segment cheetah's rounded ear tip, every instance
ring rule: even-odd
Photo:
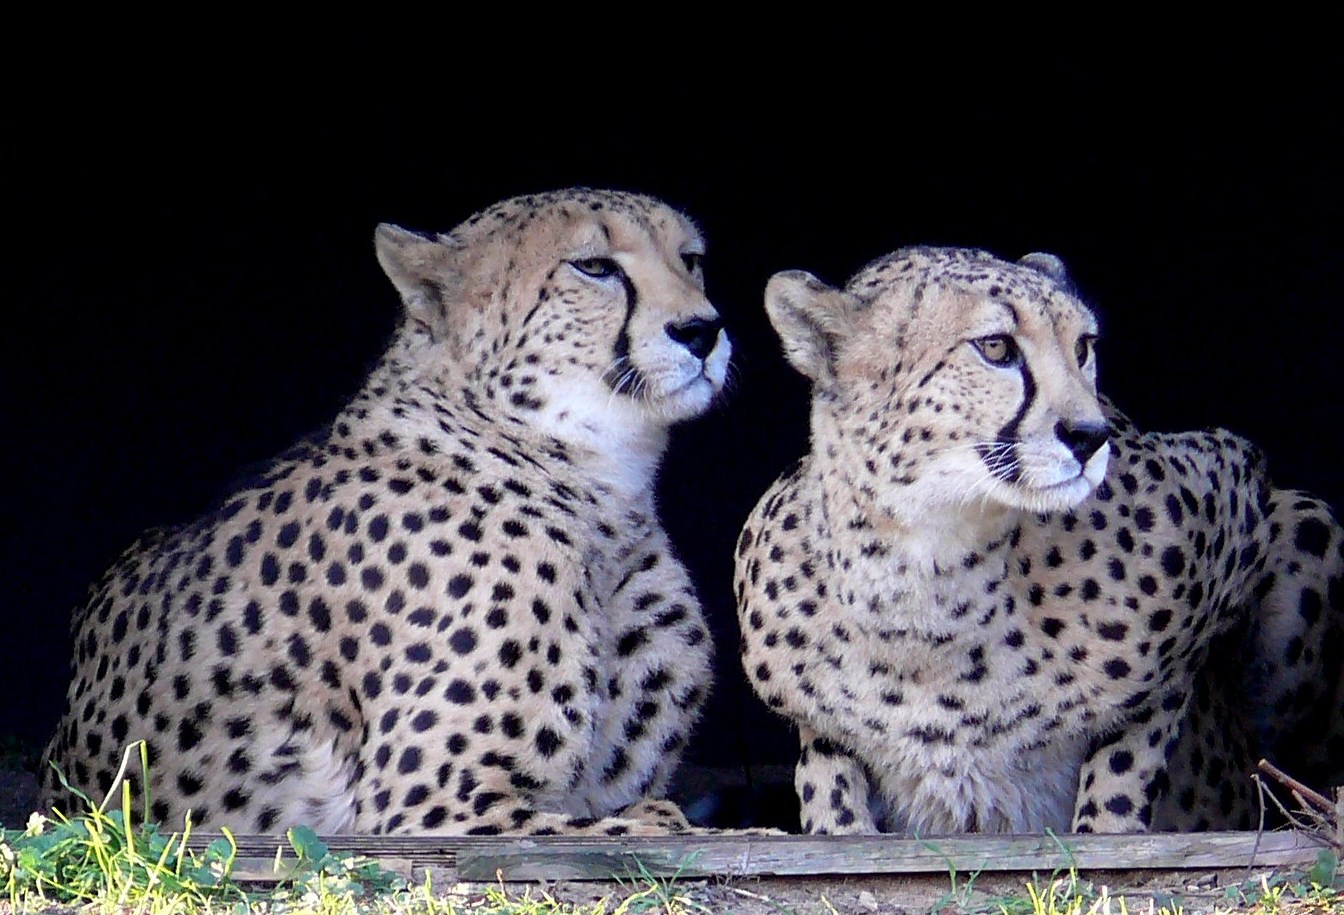
[[[766,290],[767,297],[772,297],[783,291],[800,287],[812,290],[820,290],[826,288],[824,283],[808,271],[796,269],[777,272],[767,281]]]
[[[382,222],[377,225],[374,232],[375,243],[381,246],[385,244],[400,245],[423,243],[436,243],[440,241],[441,237],[431,233],[423,233],[411,230],[389,222]]]
[[[1046,252],[1031,252],[1020,258],[1018,263],[1061,282],[1068,282],[1069,278],[1067,269],[1062,259],[1056,255]]]

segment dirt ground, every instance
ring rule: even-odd
[[[902,875],[851,877],[772,877],[674,882],[665,891],[669,904],[656,893],[649,893],[647,911],[730,913],[738,915],[912,915],[976,913],[1015,915],[1033,912],[1028,885],[1048,893],[1052,875],[998,873],[953,881],[950,875]],[[1272,872],[1237,870],[1196,872],[1140,871],[1097,872],[1080,876],[1077,883],[1064,883],[1054,905],[1037,911],[1062,912],[1070,899],[1082,895],[1084,913],[1156,913],[1162,910],[1183,915],[1214,913],[1247,913],[1295,915],[1328,911],[1304,901],[1284,898],[1270,911],[1252,904],[1234,888],[1257,883],[1262,874],[1272,882]],[[641,888],[636,884],[567,882],[500,884],[512,898],[547,895],[562,902],[590,903],[607,897],[609,911],[622,899]],[[481,884],[456,884],[448,894],[465,902],[484,898],[488,887]]]

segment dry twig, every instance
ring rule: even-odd
[[[1302,831],[1310,831],[1318,834],[1337,850],[1344,849],[1344,801],[1340,789],[1336,789],[1336,800],[1333,801],[1297,780],[1266,760],[1261,758],[1258,763],[1258,769],[1288,789],[1301,809],[1301,813],[1310,823],[1304,823],[1295,815],[1284,808],[1271,792],[1270,797],[1293,826]]]

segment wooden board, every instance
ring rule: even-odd
[[[1227,832],[1182,834],[942,837],[926,839],[880,836],[753,836],[731,835],[605,838],[589,837],[433,837],[323,836],[331,852],[356,854],[392,864],[395,870],[429,868],[452,871],[462,881],[623,879],[643,872],[664,877],[944,874],[1007,871],[1196,869],[1312,864],[1324,843],[1300,832],[1249,833]],[[236,836],[240,857],[254,861],[274,859],[278,847],[292,857],[287,841],[278,836]],[[204,847],[215,835],[193,833],[191,846]]]

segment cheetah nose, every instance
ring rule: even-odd
[[[704,359],[713,349],[723,322],[716,316],[715,318],[693,318],[680,322],[671,322],[666,325],[665,332],[674,341],[682,345],[697,358]]]
[[[1085,464],[1108,439],[1108,429],[1104,424],[1088,423],[1072,424],[1061,421],[1056,424],[1055,431],[1057,437],[1069,450],[1080,464]]]

